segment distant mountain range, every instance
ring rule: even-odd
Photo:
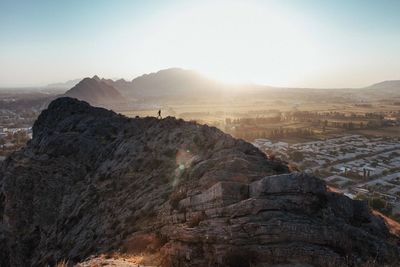
[[[55,89],[69,89],[73,87],[77,84],[83,79],[81,78],[77,78],[79,79],[75,79],[64,82],[48,84],[46,87],[48,88]]]
[[[86,78],[82,80],[65,93],[66,96],[74,97],[88,102],[93,105],[108,105],[112,103],[135,101],[158,100],[165,102],[172,101],[183,101],[188,103],[192,103],[200,99],[225,100],[230,97],[243,98],[284,98],[284,99],[310,96],[325,99],[328,92],[335,97],[348,98],[358,94],[361,98],[394,97],[400,96],[400,80],[385,81],[363,88],[333,89],[291,88],[283,88],[260,85],[229,85],[212,80],[194,71],[177,68],[171,68],[152,73],[142,75],[130,81],[122,79],[117,80],[107,79],[101,79],[95,75],[93,78]],[[64,86],[77,82],[77,80],[72,80],[64,83],[49,85],[48,87]]]
[[[124,98],[119,91],[112,86],[103,81],[99,77],[95,76],[92,78],[85,78],[72,88],[65,93],[65,96],[67,96],[88,102],[94,105],[107,105],[115,103],[125,102]]]
[[[137,99],[160,98],[170,98],[194,96],[202,94],[206,94],[208,95],[217,93],[224,88],[223,84],[208,78],[194,71],[175,68],[171,68],[169,69],[161,70],[155,73],[145,74],[136,78],[131,81],[127,81],[122,79],[116,81],[109,79],[101,79],[106,83],[112,86],[122,93],[126,97]]]
[[[101,79],[97,76],[90,78],[85,78],[72,88],[65,93],[66,96],[72,97],[86,101],[93,105],[106,105],[117,102],[126,102],[126,99],[135,100],[161,99],[165,100],[172,99],[182,99],[189,98],[194,99],[200,97],[220,96],[222,91],[229,88],[221,83],[214,81],[203,76],[194,71],[175,68],[171,68],[148,74],[143,75],[136,78],[131,81],[127,81],[123,79],[116,80],[108,79]]]
[[[121,83],[117,81],[112,84],[125,95],[135,97],[143,97],[172,96],[192,94],[194,93],[211,92],[221,88],[222,85],[201,75],[194,71],[175,68],[161,70],[155,73],[145,74],[134,79],[130,82],[121,87]]]

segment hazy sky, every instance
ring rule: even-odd
[[[138,75],[171,67],[179,67],[197,70],[220,80],[231,82],[250,82],[283,86],[322,87],[359,87],[383,80],[400,79],[400,1],[376,0],[332,0],[218,1],[148,1],[70,0],[66,1],[42,0],[31,1],[11,0],[0,0],[0,86],[39,85],[98,74],[107,78],[120,77],[131,79]]]

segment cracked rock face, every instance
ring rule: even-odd
[[[141,118],[131,119],[71,98],[61,98],[54,101],[40,115],[33,128],[33,138],[25,148],[11,155],[0,167],[0,266],[51,266],[60,261],[80,262],[89,256],[117,252],[130,254],[141,253],[156,253],[162,266],[263,266],[296,264],[300,266],[362,266],[369,264],[397,266],[399,257],[398,238],[390,234],[383,220],[373,215],[364,202],[356,201],[329,191],[321,180],[299,173],[291,173],[283,163],[271,160],[250,144],[233,138],[214,128],[171,118],[160,120],[153,118]]]

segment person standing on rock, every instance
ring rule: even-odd
[[[157,117],[158,119],[162,119],[161,112],[161,110],[158,111],[158,116]]]

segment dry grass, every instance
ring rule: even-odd
[[[107,256],[119,260],[123,260],[127,262],[140,265],[144,265],[159,266],[160,262],[160,255],[157,253],[144,253],[134,254],[116,253],[111,254],[113,255]]]
[[[63,260],[59,262],[53,267],[68,267],[68,261],[66,260]]]
[[[158,254],[140,253],[142,254],[128,254],[116,252],[109,254],[103,254],[96,256],[91,256],[86,260],[74,266],[79,267],[90,267],[113,266],[126,266],[126,267],[130,266],[134,267],[143,266],[160,266],[160,258]]]

